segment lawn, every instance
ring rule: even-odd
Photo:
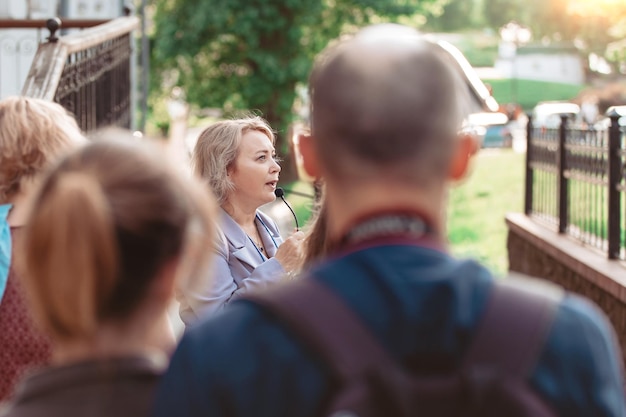
[[[301,225],[305,225],[310,217],[313,204],[313,196],[314,192],[312,184],[302,181],[296,181],[283,186],[289,203],[292,207]]]
[[[508,257],[506,247],[507,230],[504,220],[506,212],[518,212],[523,210],[524,171],[524,154],[515,153],[511,150],[498,150],[481,150],[475,159],[472,174],[462,183],[453,188],[450,195],[448,215],[448,237],[453,254],[462,257],[471,257],[477,259],[488,266],[496,273],[503,274],[508,270]]]
[[[496,150],[481,150],[474,160],[472,173],[468,179],[454,187],[451,192],[448,216],[448,235],[452,253],[461,257],[471,257],[477,259],[499,274],[505,274],[508,268],[508,260],[506,248],[506,229],[504,217],[507,212],[523,210],[523,193],[524,155],[515,153],[511,150]],[[311,199],[289,193],[289,200],[303,225],[309,217]],[[308,183],[297,182],[285,186],[286,189],[312,194],[312,188]]]

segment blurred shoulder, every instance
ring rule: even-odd
[[[624,399],[622,354],[612,325],[601,309],[591,301],[575,294],[567,293],[558,305],[554,320],[533,376],[533,384],[551,403],[556,410],[562,411],[563,415],[578,416],[622,416],[626,411]]]
[[[605,360],[607,352],[613,350],[616,346],[615,334],[612,325],[603,311],[594,303],[588,299],[572,293],[567,293],[563,298],[560,304],[556,315],[551,338],[570,347],[562,346],[563,350],[567,350],[573,353],[571,347],[575,346],[581,350],[577,354],[586,356],[592,360]]]
[[[231,303],[228,307],[216,314],[207,317],[188,327],[177,349],[181,354],[198,360],[197,364],[217,372],[221,369],[227,369],[232,376],[239,370],[243,370],[242,358],[246,358],[248,363],[255,360],[259,352],[257,347],[265,345],[272,346],[286,343],[286,337],[282,327],[273,321],[261,308],[252,303],[245,300],[240,300]]]

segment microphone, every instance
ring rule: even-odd
[[[282,200],[291,212],[295,220],[296,227],[296,231],[299,231],[299,225],[297,217],[294,211],[284,198],[284,193],[285,195],[284,189],[281,187],[277,187],[274,192],[275,196],[281,198]]]

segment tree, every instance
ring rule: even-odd
[[[428,31],[445,32],[450,32],[480,27],[481,20],[476,12],[479,11],[478,2],[475,0],[450,0],[447,4],[443,6],[441,10],[433,10],[433,14],[429,15],[425,27]]]
[[[535,40],[560,41],[575,42],[584,52],[604,55],[607,50],[607,44],[615,47],[609,49],[609,58],[620,61],[620,49],[625,42],[618,42],[626,36],[626,1],[620,0],[483,0],[484,11],[487,24],[496,30],[509,20],[515,20],[531,28]]]
[[[286,151],[285,133],[291,118],[291,111],[296,94],[296,85],[306,81],[314,56],[329,42],[345,30],[371,22],[418,15],[437,4],[444,4],[446,0],[186,0],[156,0],[155,31],[153,42],[153,62],[159,77],[166,77],[185,89],[188,101],[201,107],[220,107],[228,111],[240,109],[255,111],[263,115],[278,132],[277,150]]]
[[[626,36],[626,3],[622,0],[564,0],[531,0],[527,2],[528,8],[527,19],[537,38],[545,38],[555,40],[575,41],[587,53],[594,53],[601,56],[606,55],[610,60],[621,61],[620,54],[614,54],[608,46],[612,44],[619,46],[619,41]]]
[[[626,37],[626,3],[622,0],[597,0],[593,3],[580,0],[572,0],[568,10],[568,14],[571,19],[580,22],[580,30],[578,36],[586,45],[587,50],[601,55],[606,53],[608,58],[618,64],[624,62],[623,49],[621,54],[614,54],[616,45],[624,44],[624,40]],[[606,46],[611,44],[614,44],[609,48]]]
[[[493,28],[499,28],[508,22],[515,20],[520,20],[521,12],[521,0],[484,0],[483,5],[484,14],[487,24]]]

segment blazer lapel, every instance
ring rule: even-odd
[[[257,218],[256,222],[258,227],[263,244],[267,252],[267,257],[270,258],[275,256],[278,247],[283,241],[278,230],[277,229],[274,222],[266,215],[262,211],[257,211]]]
[[[255,268],[262,263],[261,258],[259,254],[255,248],[251,248],[247,246],[243,246],[245,247],[239,249],[232,252],[232,255],[242,262],[249,265],[254,268]],[[249,245],[252,246],[252,244]]]
[[[242,262],[254,268],[255,268],[263,262],[256,248],[239,225],[221,208],[222,226],[223,232],[229,244],[229,249],[232,255]]]

